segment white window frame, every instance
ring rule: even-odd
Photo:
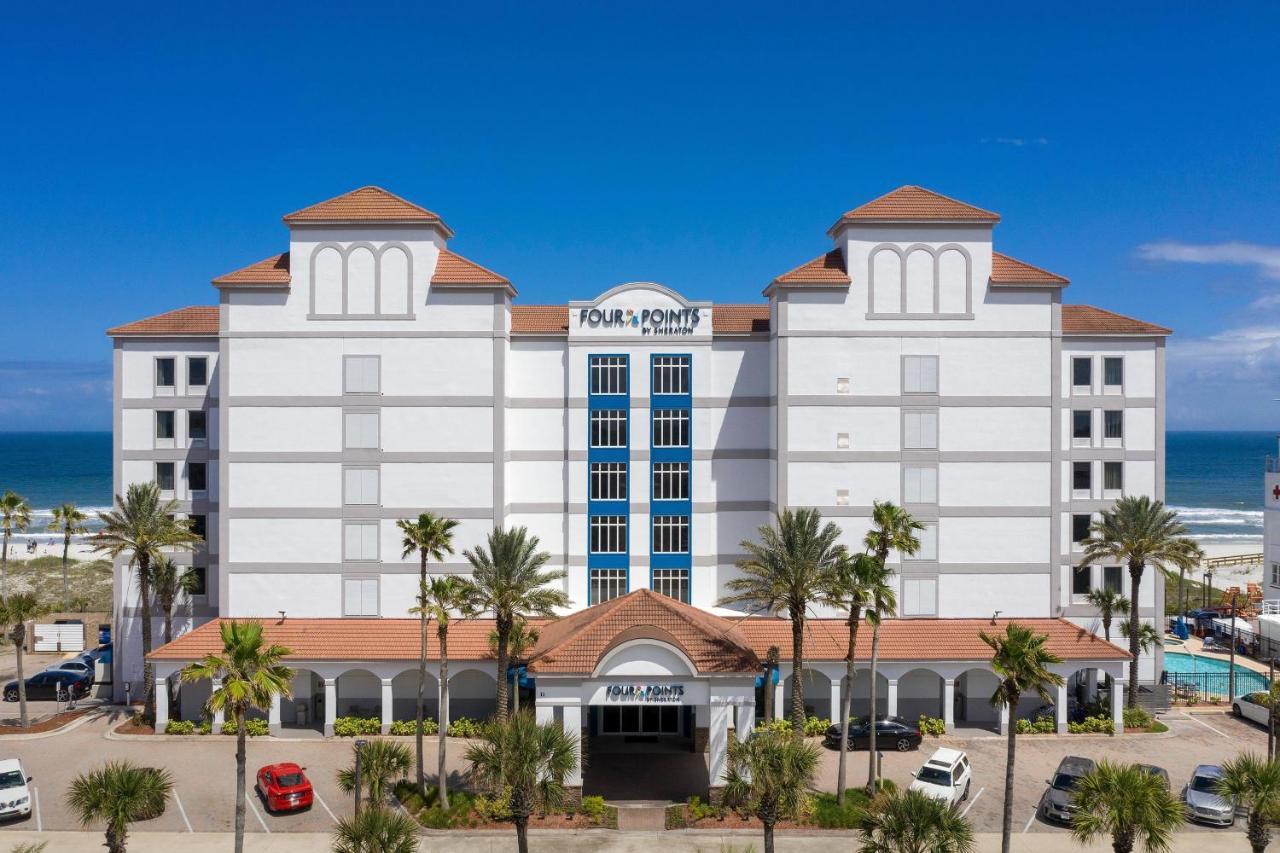
[[[381,355],[343,355],[343,394],[366,395],[376,395],[381,393]]]
[[[176,396],[177,376],[177,356],[156,356],[153,360],[153,387],[155,396]],[[171,383],[163,386],[160,382],[160,363],[168,361],[171,365]]]
[[[938,610],[938,580],[936,576],[904,576],[902,580],[901,612],[903,617],[936,617]]]
[[[690,518],[686,515],[654,515],[652,519],[652,554],[686,554],[690,552]]]
[[[690,462],[654,462],[652,466],[652,488],[651,499],[656,500],[689,500],[690,475]]]
[[[937,395],[939,384],[939,357],[935,355],[903,355],[902,360],[902,394],[907,395]]]
[[[343,504],[349,506],[376,506],[380,504],[380,468],[376,466],[343,466]]]
[[[901,554],[901,559],[905,562],[936,562],[938,558],[938,525],[937,521],[923,522],[924,527],[916,533],[920,546],[914,555]]]
[[[1070,468],[1069,472],[1071,492],[1073,499],[1090,499],[1092,496],[1095,479],[1094,465],[1092,461],[1078,460],[1073,460],[1070,464]],[[1075,484],[1075,472],[1078,465],[1086,466],[1089,473],[1089,484],[1088,488],[1084,489],[1077,488]]]
[[[615,449],[628,447],[629,435],[628,410],[624,409],[594,409],[590,411],[589,424],[589,434],[590,447],[594,448]],[[599,443],[600,438],[613,438],[617,443]]]
[[[691,430],[691,412],[687,409],[663,409],[653,409],[652,416],[652,439],[654,448],[681,448],[690,446]],[[683,439],[677,442],[672,439]],[[683,430],[683,436],[678,434]]]
[[[1088,447],[1092,445],[1094,433],[1093,411],[1089,409],[1072,409],[1070,413],[1069,427],[1072,446],[1077,447]],[[1076,423],[1078,415],[1084,415],[1087,419],[1087,434],[1081,437],[1076,434]]]
[[[1092,394],[1095,368],[1093,356],[1071,355],[1069,367],[1072,393],[1076,395],[1088,395]],[[1079,361],[1084,361],[1089,363],[1090,381],[1089,385],[1077,385],[1075,382],[1076,363]]]
[[[154,446],[158,449],[171,449],[176,447],[177,437],[177,423],[176,410],[159,409],[154,411],[153,429]],[[170,436],[161,436],[161,425],[162,417],[168,415],[170,430]]]
[[[591,355],[589,359],[588,393],[592,395],[603,396],[626,396],[629,392],[628,359],[627,355]]]
[[[936,409],[922,410],[905,409],[902,413],[902,448],[908,450],[937,450],[939,445],[939,414]]]
[[[343,448],[347,450],[376,450],[380,448],[380,412],[375,409],[370,410],[343,410]],[[372,422],[372,435],[365,434],[370,428]]]
[[[349,563],[360,562],[378,562],[380,558],[380,523],[376,520],[343,520],[342,553],[343,562]]]
[[[654,568],[652,572],[651,584],[654,591],[680,601],[689,602],[690,591],[690,570],[686,568]],[[683,595],[672,595],[673,591],[682,592]]]
[[[903,463],[903,504],[936,505],[938,501],[938,466],[934,464]]]
[[[651,395],[690,395],[691,377],[691,358],[686,355],[675,356],[671,355],[653,356]]]
[[[1125,409],[1104,409],[1102,416],[1102,438],[1104,447],[1123,447],[1125,434]],[[1108,435],[1108,424],[1109,416],[1118,416],[1119,426],[1119,435],[1114,436]]]
[[[1101,384],[1103,394],[1114,395],[1121,395],[1124,393],[1126,369],[1125,360],[1123,355],[1106,355],[1102,357]],[[1121,375],[1119,384],[1107,384],[1106,367],[1109,361],[1115,361],[1119,362]]]
[[[588,539],[589,552],[593,554],[623,554],[628,552],[628,515],[592,515],[589,520]],[[598,548],[597,544],[603,544],[605,549]]]
[[[186,474],[188,490],[191,493],[197,493],[204,494],[208,492],[209,488],[210,467],[208,463],[204,461],[192,461],[186,463]],[[192,481],[192,473],[193,467],[198,465],[203,466],[205,483],[202,488],[197,488]]]
[[[154,481],[159,487],[162,494],[165,493],[171,494],[175,493],[177,488],[178,471],[176,462],[160,461],[154,462]],[[170,484],[167,488],[161,483],[160,472],[162,466],[168,466],[170,473]]]
[[[207,356],[188,356],[186,359],[186,383],[187,391],[190,392],[194,389],[207,389],[209,377],[209,360]],[[203,383],[195,383],[191,382],[191,374],[192,366],[198,362],[203,362],[205,375]]]
[[[589,598],[591,604],[598,604],[626,594],[628,586],[628,568],[589,568],[588,573]],[[598,589],[608,589],[611,594],[603,596],[597,594]]]
[[[1125,492],[1124,488],[1125,472],[1123,461],[1115,460],[1107,460],[1102,463],[1102,493],[1103,499],[1114,499],[1123,497]],[[1107,479],[1108,470],[1115,470],[1114,466],[1118,466],[1120,483],[1118,488],[1109,486]]]
[[[204,409],[188,409],[186,412],[186,435],[188,445],[202,446],[207,444],[209,425],[208,411]],[[203,417],[204,421],[204,436],[195,436],[192,426],[192,418],[197,415]]]
[[[380,580],[377,576],[361,575],[342,575],[342,611],[344,617],[380,617]],[[358,598],[358,602],[353,602],[353,596]]]
[[[591,462],[589,466],[589,500],[598,501],[628,501],[628,465],[624,462]]]

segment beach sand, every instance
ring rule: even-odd
[[[61,558],[63,553],[63,543],[61,539],[56,540],[56,544],[48,544],[49,537],[43,536],[36,536],[37,546],[34,553],[28,552],[27,541],[32,537],[11,541],[7,558],[11,561],[21,561],[41,557],[51,556]],[[69,555],[72,560],[108,559],[96,551],[91,543],[86,541],[73,541],[70,546]]]

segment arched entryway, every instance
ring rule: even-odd
[[[838,716],[839,708],[831,709],[831,694],[832,680],[822,672],[807,668],[801,671],[803,702],[806,716],[813,716],[828,720],[833,719],[833,711]],[[783,695],[783,705],[781,709],[775,709],[775,715],[781,718],[790,718],[793,690],[793,681],[788,672],[785,681]]]
[[[909,721],[916,721],[922,716],[939,719],[944,719],[944,680],[939,674],[929,669],[917,668],[908,671],[899,677],[897,685],[897,715]]]
[[[336,693],[336,717],[350,716],[368,718],[381,716],[382,698],[381,679],[372,672],[362,669],[350,669],[337,676]]]
[[[955,685],[954,713],[957,727],[964,728],[979,728],[985,730],[998,731],[1000,712],[990,701],[998,685],[997,677],[989,669],[972,668],[963,672],[956,678]]]
[[[416,709],[418,693],[419,674],[416,668],[398,673],[392,680],[392,719],[398,721],[410,721],[416,718]],[[424,703],[424,717],[439,721],[439,682],[429,671],[425,678],[423,695]]]
[[[449,717],[451,721],[464,717],[478,721],[486,720],[493,716],[496,710],[496,700],[497,682],[493,672],[472,668],[467,668],[460,671],[450,673],[449,684]]]
[[[871,674],[869,669],[856,669],[853,686],[851,715],[855,717],[866,717],[870,711],[870,696]],[[876,673],[876,715],[882,716],[888,713],[888,680],[882,671]]]

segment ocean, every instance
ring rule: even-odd
[[[1263,529],[1262,508],[1264,457],[1277,454],[1277,436],[1270,432],[1226,432],[1176,431],[1166,434],[1166,496],[1168,505],[1177,508],[1194,537],[1206,543],[1239,545],[1242,551],[1261,547]],[[0,490],[11,489],[25,496],[37,513],[31,530],[41,532],[48,521],[48,508],[69,500],[94,514],[112,501],[111,434],[107,432],[0,433]]]

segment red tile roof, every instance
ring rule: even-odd
[[[842,251],[838,249],[834,249],[786,272],[775,278],[766,290],[766,294],[775,287],[848,287],[851,281],[846,269]]]
[[[1069,279],[998,252],[992,251],[992,266],[991,283],[998,285],[1030,285],[1065,286],[1069,284]]]
[[[267,258],[245,267],[215,278],[211,281],[216,287],[241,286],[288,286],[291,281],[289,252],[285,252]]]
[[[114,327],[107,330],[108,336],[116,337],[133,336],[155,336],[164,337],[181,336],[216,337],[219,331],[219,306],[190,306]]]
[[[721,335],[767,333],[770,329],[770,308],[768,304],[714,304],[712,312],[713,335]]]
[[[907,185],[894,190],[882,196],[844,213],[830,231],[848,223],[962,222],[967,223],[995,223],[1000,221],[1000,215],[917,186]]]
[[[522,305],[512,304],[511,309],[511,333],[516,334],[567,336],[568,330],[569,309],[567,305]]]
[[[1170,329],[1088,305],[1062,305],[1062,333],[1070,335],[1122,335],[1165,336],[1173,333]]]
[[[377,186],[366,186],[328,200],[317,203],[284,216],[283,220],[289,224],[359,223],[413,223],[439,226],[449,237],[453,233],[437,214]]]
[[[431,282],[432,284],[447,287],[472,286],[504,286],[514,294],[514,289],[507,278],[449,250],[441,248]]]

